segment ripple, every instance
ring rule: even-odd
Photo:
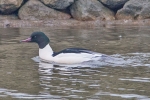
[[[16,98],[21,99],[19,98],[24,99],[37,99],[35,100],[42,99],[60,99],[60,97],[58,96],[54,96],[49,94],[45,94],[33,95],[25,93],[20,93],[16,90],[12,90],[0,88],[0,97],[6,97],[11,96],[12,98]]]
[[[105,96],[103,95],[108,96],[112,96],[119,97],[123,98],[128,99],[134,98],[142,100],[149,100],[150,98],[150,97],[142,95],[134,94],[118,94],[106,92],[99,92],[94,95],[96,96]]]
[[[133,78],[134,79],[128,78],[119,78],[119,80],[126,81],[141,82],[150,82],[150,79],[148,78],[139,78],[141,79]]]

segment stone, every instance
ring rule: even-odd
[[[72,15],[74,19],[85,21],[98,20],[112,20],[116,19],[114,17],[114,12],[102,5],[99,1],[95,0],[76,0],[74,4],[70,7],[71,15]]]
[[[21,7],[18,13],[20,19],[27,20],[42,20],[57,19],[70,19],[71,16],[68,14],[52,9],[44,5],[44,4],[37,0],[29,0],[26,4]]]
[[[111,9],[113,9],[117,10],[122,7],[123,7],[124,4],[128,1],[130,0],[98,0],[101,2],[105,5]]]
[[[65,9],[73,3],[74,3],[74,0],[39,0],[42,2],[47,6],[55,9],[59,9],[62,10],[60,9]]]
[[[132,20],[145,19],[150,18],[150,0],[131,0],[127,2],[122,9],[118,10],[116,16],[117,19],[121,19]]]
[[[17,10],[21,5],[23,2],[23,0],[0,0],[0,13],[5,14],[10,14]]]

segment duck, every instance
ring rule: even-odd
[[[107,57],[109,55],[102,54],[97,52],[91,51],[87,49],[81,48],[68,48],[58,52],[54,52],[51,47],[49,43],[50,43],[50,39],[42,32],[34,32],[26,39],[20,41],[23,42],[30,42],[37,43],[39,47],[39,56],[41,60],[45,61],[63,64],[74,64],[86,62],[96,60],[102,59]]]

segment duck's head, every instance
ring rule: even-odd
[[[48,37],[42,32],[33,32],[30,37],[26,39],[21,41],[22,42],[34,42],[38,44],[40,46],[38,47],[42,49],[43,48],[48,44],[49,44],[50,41]]]

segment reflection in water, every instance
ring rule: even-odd
[[[103,81],[102,83],[101,80],[97,79],[94,77],[92,77],[96,75],[97,78],[98,73],[102,73],[101,74],[99,74],[104,77],[106,76],[114,78],[113,77],[115,76],[109,76],[109,74],[98,70],[92,67],[92,68],[93,69],[89,68],[84,69],[85,66],[80,65],[80,68],[79,67],[77,68],[73,68],[75,67],[74,65],[62,66],[56,66],[53,64],[46,63],[42,62],[39,62],[39,70],[41,85],[43,88],[43,90],[49,93],[49,92],[52,94],[59,93],[62,97],[69,98],[74,98],[79,99],[77,98],[84,99],[83,96],[84,94],[86,98],[94,99],[98,100],[101,96],[105,96],[120,97],[125,99],[129,99],[133,98],[145,100],[150,99],[148,96],[135,94],[131,93],[130,94],[124,93],[115,93],[105,92],[102,90],[101,89],[101,85],[103,85]],[[120,78],[117,80],[122,81],[144,82],[148,83],[150,82],[150,78],[144,78],[134,77],[137,79],[128,79]],[[120,91],[135,91],[135,89],[121,88],[112,88]],[[102,91],[95,91],[88,93],[90,92],[88,91],[93,89],[97,89]],[[81,68],[82,69],[86,71],[82,71],[79,69]],[[86,74],[88,73],[92,73],[93,75]],[[88,79],[92,79],[94,78],[94,81],[94,82],[91,80]],[[59,79],[57,75],[57,73],[59,75]],[[141,91],[146,91],[144,90],[138,90]],[[106,88],[110,88],[112,87],[106,87]],[[69,95],[70,96],[65,96],[65,95]],[[76,78],[74,77],[75,75],[76,77]],[[38,58],[33,58],[36,59]]]
[[[12,98],[16,98],[27,99],[37,99],[35,100],[41,99],[39,100],[44,99],[60,99],[60,97],[49,95],[51,94],[46,94],[44,93],[43,95],[41,91],[41,94],[37,95],[33,95],[25,93],[21,93],[16,90],[11,90],[0,88],[0,97],[4,97],[11,96]]]
[[[111,26],[109,27],[101,27],[93,29],[60,29],[38,28],[33,29],[29,28],[25,29],[24,28],[16,29],[0,29],[3,34],[0,34],[0,95],[0,99],[5,99],[10,100],[18,98],[22,100],[23,99],[47,100],[51,99],[62,100],[60,99],[69,100],[73,100],[71,99],[80,100],[100,100],[129,100],[133,99],[142,100],[150,100],[150,90],[149,86],[150,80],[150,60],[149,62],[150,54],[149,52],[150,44],[149,26],[140,26],[136,27],[124,26]],[[73,47],[79,47],[89,49],[93,51],[99,52],[104,54],[111,55],[111,59],[102,59],[98,61],[89,62],[85,62],[81,64],[69,65],[62,65],[40,62],[37,56],[38,54],[38,47],[34,44],[22,44],[17,42],[29,36],[34,31],[41,31],[45,33],[50,37],[51,43],[51,47],[53,47],[54,51],[59,51],[66,48]],[[35,57],[35,59],[31,60],[32,57]]]
[[[123,98],[128,99],[134,98],[140,100],[146,100],[150,99],[148,96],[141,95],[133,94],[115,94],[107,92],[98,92],[100,93],[96,93],[95,96],[97,95],[108,96],[119,97]]]

